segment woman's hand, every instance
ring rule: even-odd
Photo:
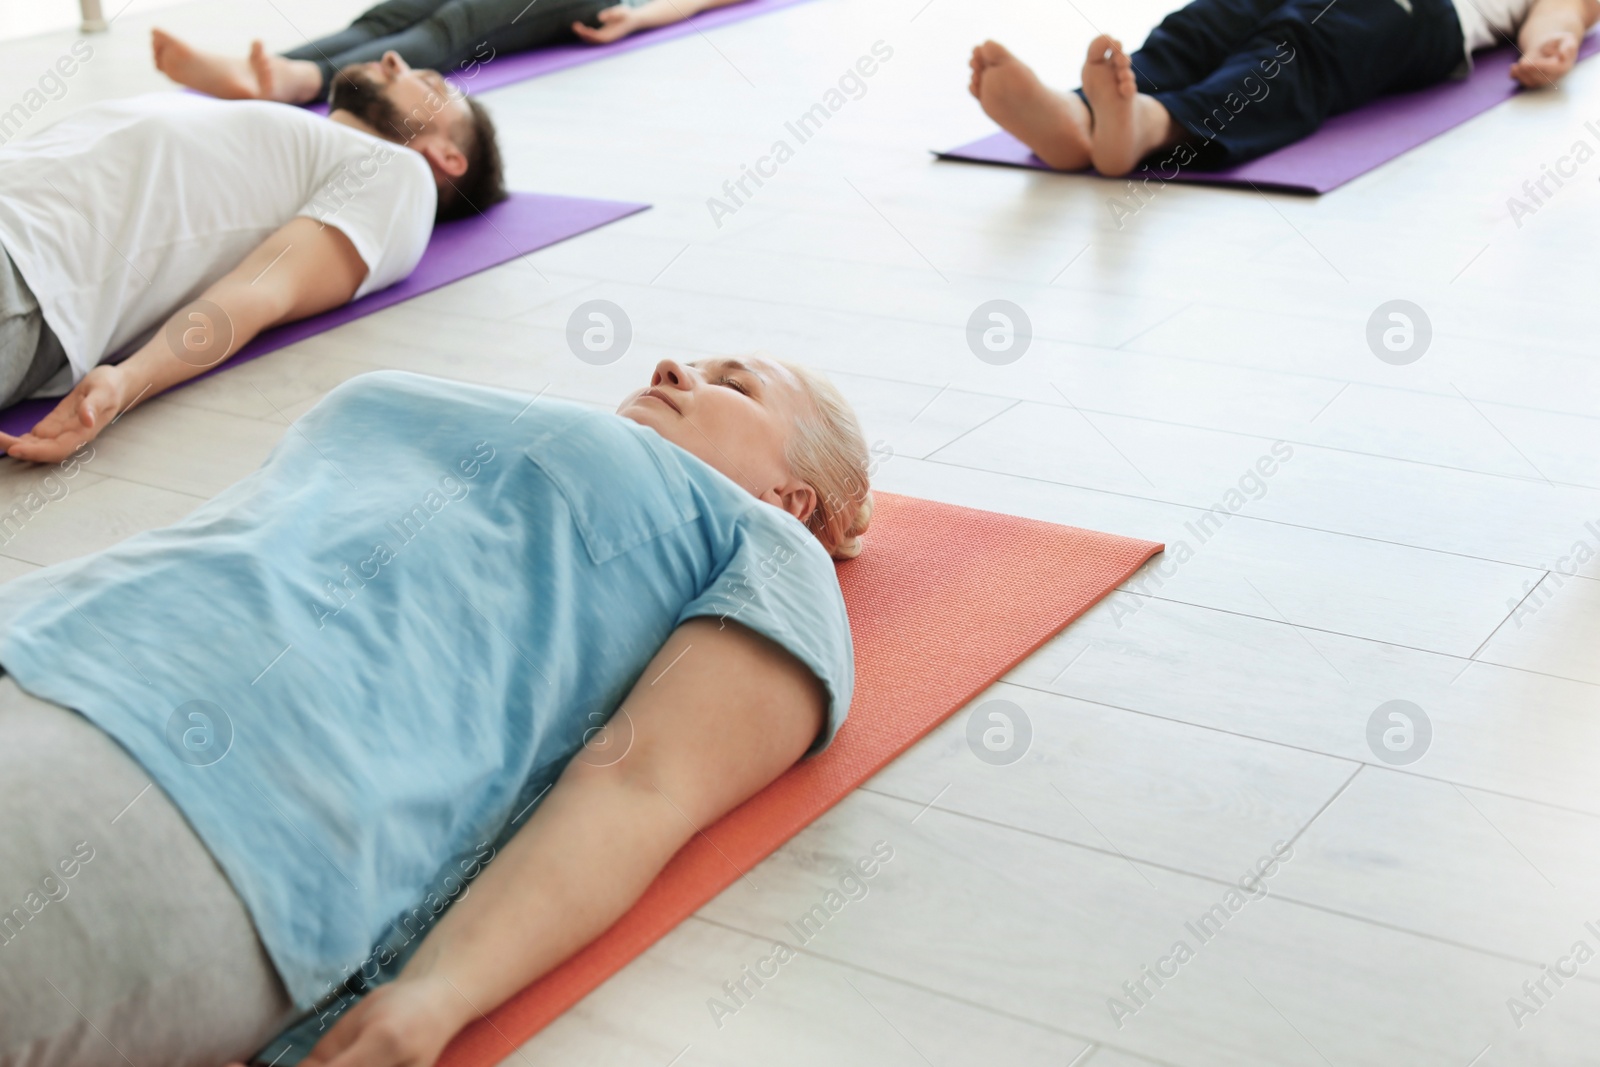
[[[600,27],[595,29],[581,22],[575,22],[572,27],[574,34],[582,41],[592,44],[604,44],[618,40],[646,27],[639,16],[639,9],[625,4],[618,4],[598,12]]]
[[[773,781],[803,756],[827,721],[828,692],[815,674],[789,651],[741,624],[698,617],[681,624],[656,653],[619,710],[633,738],[621,755],[573,759],[530,817],[426,935],[396,980],[375,990],[336,1023],[303,1061],[307,1067],[431,1067],[457,1030],[489,1012],[601,934],[631,907],[685,842]]]
[[[63,461],[84,444],[92,440],[124,410],[132,398],[126,396],[126,375],[120,366],[103,365],[93,368],[58,404],[54,410],[24,435],[16,436],[0,433],[0,448],[15,458],[38,463],[51,463]]]
[[[302,1062],[309,1067],[431,1067],[461,1025],[463,1000],[447,981],[428,977],[410,979],[403,976],[368,993],[361,1002],[342,1016]]]
[[[1576,35],[1565,31],[1552,34],[1540,41],[1536,47],[1527,49],[1521,58],[1510,69],[1511,76],[1526,88],[1541,88],[1552,85],[1569,72],[1575,65],[1579,48],[1579,41]]]

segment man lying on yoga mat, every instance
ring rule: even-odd
[[[1600,0],[1268,0],[1197,0],[1166,17],[1131,57],[1114,38],[1103,34],[1091,42],[1077,94],[1057,94],[1002,46],[990,40],[972,51],[970,89],[987,114],[1055,170],[1093,169],[1106,176],[1125,176],[1152,154],[1170,148],[1175,165],[1214,170],[1246,162],[1310,135],[1330,116],[1356,108],[1382,95],[1424,88],[1466,71],[1472,51],[1515,39],[1523,55],[1510,73],[1526,88],[1551,86],[1575,66],[1580,39],[1600,17]]]
[[[269,54],[260,40],[253,41],[247,58],[242,59],[201,51],[158,29],[151,34],[155,66],[176,82],[214,96],[229,99],[265,99],[302,105],[325,98],[336,72],[349,64],[373,60],[391,49],[414,65],[455,73],[469,86],[476,69],[498,57],[577,40],[592,44],[610,43],[640,31],[676,23],[705,10],[743,1],[733,0],[538,0],[386,0],[362,14],[346,29],[278,55]]]
[[[213,1067],[248,1056],[295,1018],[318,1043],[313,1062],[366,1067],[431,1064],[450,1038],[611,926],[686,841],[832,739],[849,706],[854,680],[851,636],[831,556],[855,555],[870,515],[867,451],[853,413],[831,385],[794,366],[753,357],[661,364],[616,413],[389,370],[339,386],[289,430],[263,467],[177,523],[0,586],[0,1025],[2,1067]]]
[[[437,72],[411,69],[393,52],[380,61],[347,68],[337,80],[329,118],[265,103],[230,105],[190,94],[162,93],[91,105],[32,136],[0,147],[0,408],[30,396],[66,396],[54,410],[21,438],[0,433],[0,450],[35,463],[61,461],[129,408],[217,364],[268,326],[305,318],[392,284],[412,272],[427,246],[435,220],[470,214],[504,198],[495,130],[482,106],[449,90]]]

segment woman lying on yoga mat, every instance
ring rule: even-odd
[[[215,1067],[247,1056],[297,1018],[298,1048],[276,1059],[366,1067],[431,1064],[452,1035],[579,949],[625,912],[684,842],[834,737],[854,686],[851,636],[830,556],[854,555],[870,515],[866,450],[853,414],[831,386],[794,367],[753,357],[662,364],[616,413],[397,372],[372,373],[343,384],[292,426],[263,467],[174,525],[0,586],[0,1030],[0,1065]]]
[[[151,33],[155,66],[173,80],[207,94],[230,99],[264,99],[299,104],[325,99],[334,75],[348,64],[374,61],[392,49],[411,65],[456,75],[469,86],[475,69],[498,57],[576,40],[592,44],[610,43],[640,31],[673,24],[708,9],[727,6],[741,0],[475,0],[386,0],[362,14],[346,29],[279,55],[268,54],[260,40],[253,41],[246,60],[200,51],[158,29]]]
[[[1526,88],[1551,86],[1575,66],[1580,39],[1600,17],[1600,0],[1276,0],[1197,0],[1166,17],[1131,57],[1114,38],[1102,34],[1091,43],[1077,94],[1057,94],[1000,44],[990,41],[973,49],[970,90],[987,114],[1054,169],[1123,176],[1153,154],[1171,149],[1169,166],[1217,169],[1246,162],[1310,135],[1330,116],[1354,109],[1382,95],[1424,88],[1466,71],[1473,51],[1515,39],[1523,56],[1510,72]]]

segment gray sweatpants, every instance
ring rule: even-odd
[[[4,247],[0,245],[0,407],[6,407],[18,400],[31,396],[53,380],[67,365],[66,355],[54,333],[45,321],[35,295],[11,260]],[[70,387],[70,377],[59,383]]]
[[[212,1067],[248,1057],[293,1015],[288,997],[239,897],[178,810],[125,750],[76,712],[30,696],[7,675],[0,678],[0,1067],[145,1067]]]

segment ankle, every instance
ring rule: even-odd
[[[292,87],[295,103],[306,103],[317,99],[323,95],[324,82],[321,69],[315,62],[307,60],[292,60],[284,59],[282,63],[286,82]]]
[[[1150,136],[1152,150],[1162,148],[1173,147],[1186,136],[1186,131],[1171,116],[1165,107],[1154,97],[1141,93],[1137,98],[1145,113],[1143,119]]]

